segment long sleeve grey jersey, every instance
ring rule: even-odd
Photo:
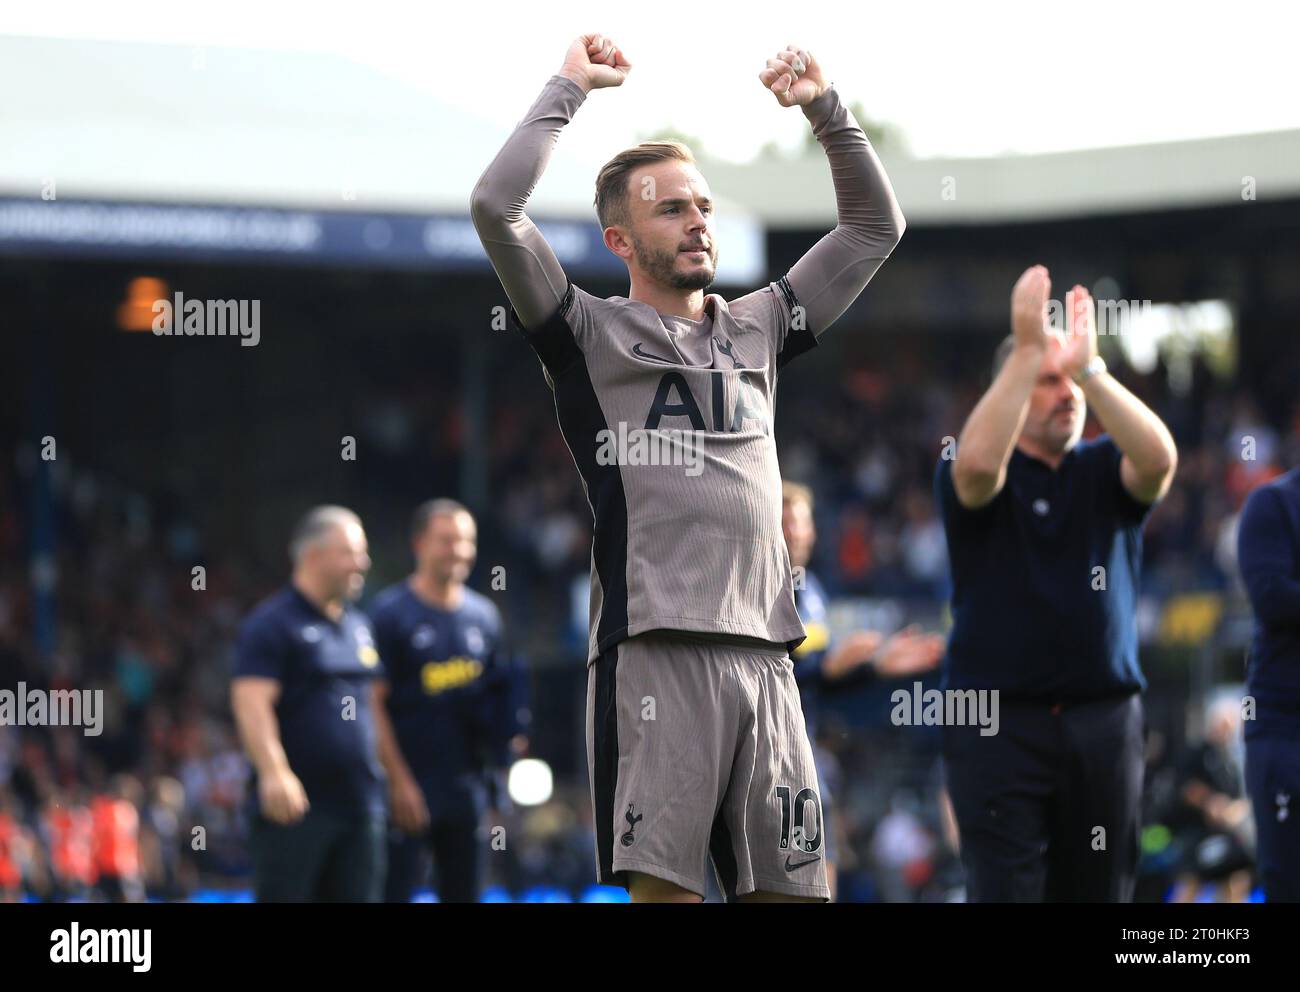
[[[772,429],[777,375],[791,359],[815,346],[818,336],[849,307],[900,240],[905,224],[885,171],[862,130],[832,87],[802,109],[830,162],[839,223],[774,283],[731,301],[709,292],[701,321],[658,312],[649,304],[621,297],[597,298],[572,283],[525,209],[562,129],[586,98],[580,87],[559,75],[553,77],[477,183],[470,203],[474,224],[511,304],[510,319],[537,353],[554,394],[559,424],[583,481],[593,517],[589,662],[625,638],[658,629],[796,646],[805,636],[793,598],[793,579],[781,529],[781,479]]]

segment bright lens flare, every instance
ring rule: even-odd
[[[552,771],[546,762],[535,758],[525,758],[514,763],[509,770],[507,782],[508,795],[515,804],[521,806],[535,806],[544,803],[550,799],[553,793],[553,776]]]

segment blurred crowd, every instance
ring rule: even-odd
[[[946,549],[933,495],[935,462],[957,434],[988,380],[978,373],[936,379],[934,366],[901,358],[889,366],[864,361],[838,370],[834,382],[791,375],[781,385],[781,409],[776,426],[783,475],[810,485],[816,493],[819,540],[812,566],[831,595],[939,600],[947,596]],[[1144,541],[1144,591],[1154,595],[1232,588],[1235,581],[1233,538],[1237,515],[1249,490],[1300,462],[1300,401],[1283,423],[1271,423],[1246,389],[1218,380],[1204,363],[1195,362],[1187,393],[1173,393],[1163,364],[1145,376],[1120,367],[1124,381],[1168,423],[1179,444],[1179,469],[1172,489],[1150,517]],[[546,576],[549,589],[570,588],[553,580],[584,575],[589,565],[589,515],[569,455],[552,423],[517,407],[500,412],[493,435],[493,491],[503,494],[497,508],[512,559],[527,563],[531,574]],[[1086,436],[1100,432],[1090,419]]]
[[[86,737],[80,728],[0,727],[0,898],[179,899],[205,888],[240,888],[247,878],[245,791],[249,771],[234,735],[227,697],[230,647],[238,622],[250,606],[286,579],[287,571],[254,572],[253,562],[276,559],[235,545],[214,549],[193,520],[113,480],[112,469],[72,455],[50,465],[58,551],[48,594],[57,619],[52,645],[38,642],[41,581],[31,563],[33,458],[20,449],[0,480],[0,688],[103,690],[104,733]],[[832,596],[899,601],[902,616],[940,614],[948,582],[944,540],[931,492],[935,462],[987,382],[974,375],[948,377],[905,357],[888,364],[847,364],[832,381],[784,382],[777,435],[784,474],[814,487],[819,538],[812,566]],[[1159,366],[1150,374],[1119,373],[1170,425],[1181,449],[1177,479],[1145,530],[1144,594],[1151,598],[1207,589],[1234,597],[1233,527],[1245,496],[1257,484],[1300,461],[1300,403],[1284,422],[1269,422],[1246,391],[1197,368],[1186,393],[1176,394]],[[562,659],[564,676],[581,686],[590,517],[569,455],[551,417],[509,402],[493,409],[488,441],[490,506],[480,513],[480,562],[506,562],[513,578],[501,604],[513,637],[529,658]],[[923,734],[892,735],[885,719],[863,720],[861,705],[827,721],[818,753],[836,787],[842,899],[937,900],[961,898],[955,837],[942,800],[936,744]],[[1148,784],[1149,898],[1197,898],[1213,883],[1222,899],[1249,892],[1250,838],[1240,782],[1239,733],[1221,707],[1206,718],[1204,736],[1153,745]],[[512,894],[541,885],[576,893],[592,882],[591,825],[583,756],[574,756],[578,774],[541,807],[505,811],[521,838],[492,866],[493,884]],[[451,478],[466,434],[450,388],[443,403],[393,401],[411,391],[364,397],[369,431],[388,440],[378,487],[400,534],[414,499],[455,492],[416,492],[410,478]],[[537,366],[522,360],[505,369],[492,388],[511,396],[513,377],[539,377]],[[393,580],[407,565],[403,545],[376,548]],[[443,467],[432,476],[409,466],[431,456]],[[193,562],[204,562],[204,588],[194,589]],[[382,472],[407,480],[386,490]],[[535,724],[557,718],[535,707]],[[319,500],[304,491],[303,508]]]

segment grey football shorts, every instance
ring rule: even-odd
[[[625,887],[632,871],[664,879],[703,896],[711,861],[720,890],[729,902],[754,890],[829,899],[818,777],[789,657],[782,648],[744,646],[657,631],[622,641],[590,664],[586,720],[589,774],[596,822],[598,881]]]

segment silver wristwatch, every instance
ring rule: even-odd
[[[1101,356],[1098,355],[1091,358],[1074,377],[1074,381],[1079,385],[1083,385],[1087,380],[1098,374],[1105,372],[1107,368],[1105,361]]]

